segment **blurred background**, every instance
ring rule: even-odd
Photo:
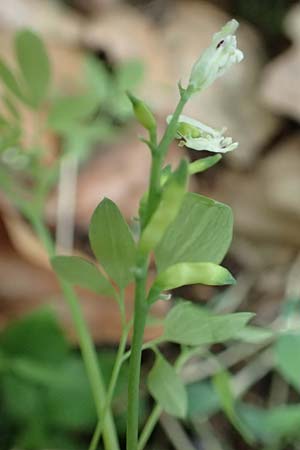
[[[235,218],[234,241],[225,263],[237,278],[237,286],[224,293],[211,288],[198,286],[180,291],[180,295],[198,302],[206,302],[222,295],[223,311],[241,310],[255,312],[257,325],[267,326],[297,306],[300,295],[300,49],[300,2],[289,0],[210,0],[11,0],[0,2],[0,58],[14,65],[13,36],[23,26],[37,31],[47,45],[52,65],[52,96],[78,94],[85,90],[87,76],[90,83],[94,76],[84,66],[88,54],[105,70],[104,102],[98,112],[103,127],[91,138],[76,132],[73,139],[67,138],[67,158],[60,165],[57,183],[46,198],[45,219],[59,249],[90,254],[87,235],[91,214],[104,195],[117,202],[129,223],[137,212],[139,198],[146,188],[149,154],[137,137],[143,131],[136,126],[124,90],[128,88],[148,102],[158,119],[162,131],[166,116],[172,112],[177,100],[177,80],[185,81],[195,60],[210,41],[212,35],[231,17],[239,19],[238,41],[246,59],[201,95],[195,97],[185,110],[187,114],[216,128],[228,127],[228,134],[240,144],[238,150],[225,156],[219,165],[193,179],[193,190],[229,204],[233,209]],[[82,449],[96,421],[84,373],[76,348],[76,338],[68,312],[44,250],[28,223],[2,191],[0,195],[0,322],[2,332],[0,362],[0,448],[46,449]],[[218,410],[210,386],[199,381],[199,372],[196,360],[185,374],[194,401],[185,428],[196,449],[239,449],[250,448]],[[274,361],[262,353],[259,346],[252,351],[256,358],[250,381],[239,374],[246,400],[258,408],[299,402],[296,385],[290,386],[274,369]],[[115,347],[120,335],[120,321],[117,307],[110,299],[98,297],[80,290],[85,315],[109,376]],[[3,351],[26,355],[26,349],[34,344],[35,354],[55,363],[58,353],[66,362],[61,372],[65,378],[73,378],[67,389],[36,386],[36,381],[1,372]],[[300,423],[299,410],[291,428],[273,442],[260,431],[260,443],[251,448],[279,449],[300,448],[296,425]],[[126,406],[126,366],[114,400],[120,435],[124,434]],[[54,127],[42,134],[49,161],[55,159],[64,144],[60,130]],[[167,444],[166,436],[174,424],[165,418],[152,437],[148,449],[176,448],[176,444]],[[34,134],[36,118],[24,111],[23,134],[26,139]],[[176,163],[184,151],[174,144],[169,161]],[[18,164],[11,153],[2,153],[1,165]],[[165,302],[156,306],[155,315],[162,318],[170,306]],[[148,326],[146,338],[157,336],[161,326]],[[152,401],[145,396],[141,400],[145,417]],[[132,306],[132,293],[129,289],[126,300],[129,314]],[[55,307],[55,314],[40,308],[50,304]],[[81,411],[75,406],[74,395],[81,405]],[[189,157],[194,160],[199,156],[191,151]],[[208,405],[199,411],[199,403]],[[213,411],[214,418],[207,422]],[[149,365],[146,354],[144,364]]]

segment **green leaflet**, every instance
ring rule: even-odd
[[[220,409],[220,404],[218,396],[212,384],[211,380],[205,380],[201,381],[195,382],[191,384],[187,384],[186,387],[188,398],[188,417],[196,419],[205,419],[216,413]]]
[[[133,272],[135,264],[136,249],[134,240],[127,224],[123,218],[117,206],[110,200],[106,198],[96,207],[91,220],[89,232],[90,243],[93,251],[97,259],[111,278],[117,283],[120,288],[125,288],[129,282],[133,280]]]
[[[21,73],[27,88],[28,96],[33,106],[38,107],[40,103],[44,100],[49,88],[51,73],[50,64],[45,46],[37,34],[29,30],[22,30],[16,34],[15,43],[16,56],[17,58]]]
[[[112,89],[111,82],[109,75],[104,63],[100,60],[92,55],[88,55],[85,60],[85,65],[84,67],[85,71],[85,75],[87,83],[87,87],[96,97],[99,103],[105,100],[109,90]]]
[[[244,440],[250,444],[252,444],[256,441],[251,429],[243,422],[236,410],[235,399],[233,395],[230,383],[231,381],[229,373],[225,371],[221,371],[214,376],[213,380],[213,384],[216,391],[218,395],[222,408],[224,412],[232,424],[239,432],[243,436]]]
[[[136,59],[132,59],[122,63],[117,69],[115,76],[116,80],[116,84],[119,89],[124,92],[127,90],[130,90],[135,87],[142,81],[144,74],[144,65],[140,60]]]
[[[93,113],[97,107],[98,103],[97,97],[91,94],[87,95],[79,95],[65,96],[58,99],[54,102],[48,118],[48,123],[49,127],[58,132],[63,132],[68,131],[73,128],[78,126],[78,122]]]
[[[300,391],[300,361],[298,356],[300,347],[300,335],[295,333],[290,332],[280,335],[276,343],[275,348],[275,359],[277,368],[284,378],[298,391]]]
[[[71,284],[81,286],[93,291],[98,294],[108,295],[113,296],[115,292],[109,281],[107,279],[97,268],[94,264],[80,257],[74,256],[57,256],[51,259],[51,263],[53,268],[58,275],[60,277]]]
[[[200,173],[205,171],[216,164],[222,159],[222,155],[221,154],[218,154],[204,158],[199,159],[189,164],[189,174],[193,175],[194,174]]]
[[[15,357],[28,358],[34,361],[38,361],[45,364],[58,364],[66,358],[68,350],[68,344],[57,321],[55,314],[48,308],[43,308],[25,316],[21,320],[17,320],[11,323],[0,335],[0,343],[1,351],[11,357]]]
[[[20,86],[13,73],[1,59],[0,62],[0,78],[5,87],[20,100],[24,102],[24,97]]]
[[[300,405],[298,404],[277,406],[269,410],[245,404],[243,404],[238,406],[239,413],[243,420],[260,441],[274,448],[273,446],[280,443],[285,439],[285,443],[290,441],[291,442],[295,439],[299,439],[300,433],[299,427],[300,417]],[[286,446],[282,447],[279,448],[286,448]]]
[[[156,246],[162,238],[167,228],[177,215],[181,205],[186,189],[188,170],[188,164],[186,160],[182,160],[179,166],[166,183],[162,195],[161,201],[142,234],[139,246],[141,252],[146,253],[155,248]]]
[[[210,262],[218,264],[222,261],[229,247],[232,237],[232,231],[233,219],[231,210],[228,206],[197,194],[191,193],[187,193],[184,198],[182,205],[178,214],[166,231],[162,239],[158,244],[155,250],[156,261],[159,272],[163,271],[168,267],[180,262]]]
[[[219,315],[214,314],[189,302],[179,302],[168,314],[165,320],[164,340],[182,344],[195,346],[202,345],[209,345],[235,338],[237,334],[254,315],[250,313],[238,313]]]
[[[148,388],[151,394],[166,412],[174,416],[182,418],[186,416],[187,412],[187,393],[184,385],[174,368],[159,354],[156,359],[155,363],[148,376]]]
[[[238,332],[237,337],[239,340],[252,344],[258,344],[265,341],[269,340],[274,336],[274,332],[272,330],[265,328],[253,326],[246,326]]]
[[[14,99],[10,96],[6,94],[7,95],[3,95],[3,101],[7,110],[11,116],[14,121],[19,122],[21,118],[20,114],[16,105],[14,102]]]

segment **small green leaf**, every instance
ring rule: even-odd
[[[206,380],[186,385],[187,392],[188,396],[188,417],[196,419],[207,418],[218,411],[220,406],[220,402],[215,390],[212,385],[211,381]]]
[[[241,330],[237,333],[236,338],[245,342],[253,344],[260,343],[270,339],[274,336],[274,332],[271,330],[264,328],[257,327],[253,326],[246,326]]]
[[[222,158],[222,154],[217,154],[212,156],[200,159],[197,160],[189,164],[189,174],[193,175],[194,174],[201,173],[207,170],[211,167],[218,163]]]
[[[17,33],[15,39],[15,46],[17,59],[19,64],[20,70],[28,89],[29,96],[32,102],[33,106],[37,107],[44,99],[47,94],[49,87],[51,73],[49,60],[47,51],[42,41],[37,34],[29,30],[23,30],[18,32]]]
[[[138,85],[142,81],[144,73],[144,66],[142,62],[136,59],[132,59],[127,61],[118,67],[116,73],[116,83],[119,89],[122,91],[130,90]]]
[[[173,367],[159,354],[156,359],[155,363],[148,376],[148,388],[151,394],[166,412],[174,416],[182,418],[186,416],[187,410],[187,395],[185,387],[183,383]]]
[[[95,265],[84,259],[76,256],[57,256],[51,259],[51,263],[53,268],[58,275],[60,277],[69,283],[87,288],[98,294],[114,296],[114,290],[107,278],[99,271]]]
[[[4,62],[0,60],[0,78],[5,87],[20,100],[24,102],[24,96],[22,92],[21,88],[12,71],[8,68]]]
[[[86,429],[94,426],[96,418],[96,412],[89,385],[85,368],[80,359],[74,355],[68,358],[59,368],[59,372],[55,383],[49,384],[43,404],[48,416],[49,423],[54,426],[77,431]]]
[[[108,72],[103,62],[92,55],[87,55],[85,62],[85,72],[87,83],[87,88],[96,96],[99,103],[103,101],[107,96],[109,88],[111,89],[109,77]]]
[[[179,302],[168,314],[165,320],[164,339],[173,342],[182,344],[195,346],[202,345],[209,345],[235,338],[237,334],[254,315],[250,313],[239,313],[220,315],[216,315],[189,302]]]
[[[15,121],[20,121],[21,117],[16,105],[15,104],[12,98],[8,95],[3,95],[3,101],[8,111],[12,117]]]
[[[278,406],[268,410],[249,405],[243,404],[237,408],[243,420],[259,440],[266,444],[272,446],[269,448],[277,448],[277,445],[283,441],[292,441],[298,438],[299,440],[300,432],[299,426],[300,420],[300,404]],[[284,447],[280,446],[279,448],[286,448],[284,445]]]
[[[176,171],[171,175],[164,188],[161,200],[156,211],[154,213],[142,234],[139,246],[141,251],[142,252],[146,253],[155,248],[162,238],[168,226],[175,218],[181,206],[185,192],[186,192],[188,164],[186,160],[182,160]]]
[[[227,206],[203,196],[192,193],[187,193],[184,198],[180,211],[175,219],[168,228],[164,236],[158,245],[155,250],[156,262],[160,273],[168,267],[180,262],[210,262],[218,264],[222,261],[229,247],[232,237],[232,226],[233,222],[231,209]]]
[[[87,94],[85,95],[81,95],[65,96],[58,99],[54,102],[50,111],[48,119],[48,123],[49,127],[55,131],[60,132],[68,131],[73,128],[76,130],[77,122],[91,115],[96,109],[98,104],[98,98],[94,95]]]
[[[38,417],[43,410],[43,402],[38,388],[34,384],[26,382],[12,374],[1,376],[1,403],[6,413],[15,424],[20,424],[24,425],[28,420],[28,417]]]
[[[135,260],[136,250],[134,240],[127,224],[123,218],[117,206],[110,200],[106,198],[97,206],[94,212],[90,223],[89,236],[92,249],[97,259],[111,278],[117,283],[119,287],[124,288],[133,278],[133,271],[135,264]]]
[[[282,375],[296,390],[300,391],[300,362],[299,358],[294,355],[298,355],[300,347],[300,334],[292,333],[286,333],[279,336],[275,346],[275,357],[277,368]]]
[[[11,357],[27,357],[33,360],[42,361],[46,364],[53,362],[56,363],[64,360],[67,354],[68,349],[68,345],[54,313],[50,310],[44,308],[27,315],[20,320],[12,322],[0,335],[0,346],[2,351]]]
[[[236,410],[235,404],[235,400],[232,392],[230,382],[231,382],[229,372],[223,371],[215,375],[213,379],[213,384],[216,391],[218,395],[222,408],[224,412],[232,424],[239,432],[247,443],[252,444],[255,442],[255,438],[252,432],[248,426],[244,423],[238,414]]]

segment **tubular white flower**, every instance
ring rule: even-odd
[[[233,141],[231,137],[224,137],[224,135],[226,128],[220,130],[214,129],[196,120],[183,115],[179,116],[176,138],[181,140],[181,145],[184,145],[189,148],[199,151],[209,151],[215,153],[226,153],[234,150],[238,147],[238,143]],[[167,121],[170,122],[172,116],[168,116]]]
[[[189,88],[194,92],[200,91],[208,86],[225,73],[233,64],[241,62],[243,59],[243,52],[237,48],[237,40],[234,34],[240,24],[237,21],[233,19],[226,24],[220,31],[213,36],[211,45],[207,48],[193,66],[189,82]]]

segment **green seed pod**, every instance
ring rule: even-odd
[[[155,118],[153,114],[147,105],[142,101],[128,92],[127,93],[128,97],[132,104],[135,116],[138,121],[143,127],[149,131],[152,131],[156,129],[156,122]]]
[[[227,269],[217,264],[207,262],[191,263],[179,263],[169,267],[163,272],[159,274],[153,284],[149,294],[148,301],[150,304],[156,301],[156,300],[162,291],[174,289],[185,285],[198,284],[202,284],[212,286],[227,285],[234,284],[235,280]]]

